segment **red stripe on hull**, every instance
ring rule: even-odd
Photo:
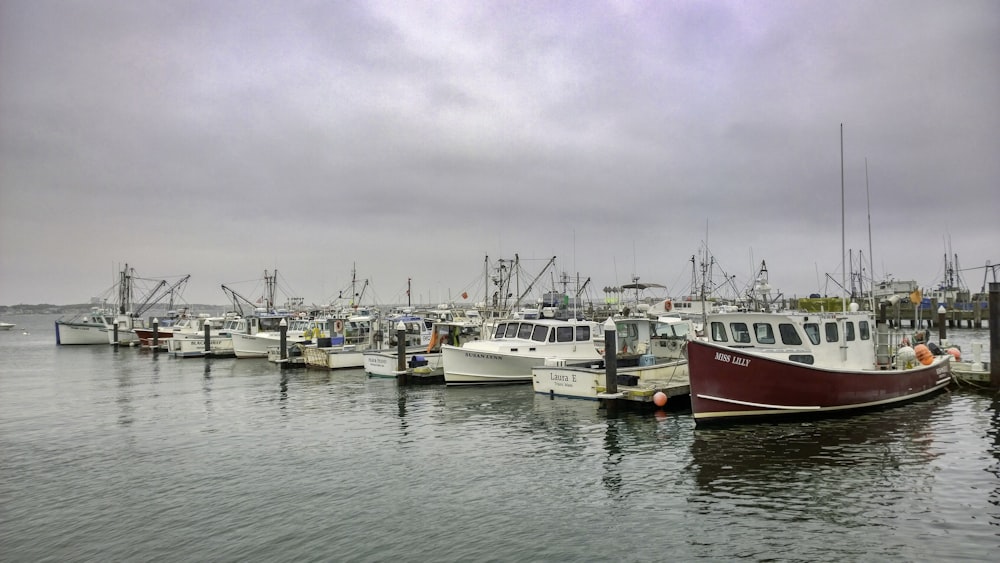
[[[890,370],[850,371],[829,369],[748,354],[739,349],[719,346],[700,341],[693,341],[688,343],[688,355],[692,410],[697,422],[732,419],[741,417],[817,413],[865,408],[909,400],[944,388],[950,381],[949,361],[944,357],[930,365],[908,370]]]

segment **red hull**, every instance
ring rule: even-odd
[[[943,389],[950,383],[950,362],[947,357],[938,357],[932,364],[907,370],[837,370],[774,359],[746,353],[737,348],[725,347],[702,341],[690,341],[687,348],[689,367],[692,411],[697,423],[732,420],[741,418],[817,414],[868,408],[906,401]]]
[[[141,329],[137,328],[132,330],[136,335],[142,346],[151,346],[153,342],[153,329]],[[171,338],[173,335],[172,331],[164,329],[158,329],[157,340],[160,341]]]

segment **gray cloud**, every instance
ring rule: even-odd
[[[436,302],[458,294],[482,273],[483,258],[519,255],[531,266],[558,255],[558,270],[593,278],[593,287],[622,284],[635,275],[686,292],[692,256],[706,240],[721,265],[746,283],[765,259],[774,285],[789,295],[834,290],[824,276],[841,277],[840,123],[844,123],[847,246],[868,253],[866,158],[870,188],[874,274],[933,285],[941,280],[944,253],[958,253],[964,268],[1000,260],[999,111],[1000,8],[993,2],[530,3],[44,2],[15,1],[0,6],[0,303],[79,302],[111,284],[116,267],[127,261],[148,276],[193,274],[185,296],[189,302],[224,302],[218,284],[251,278],[275,267],[308,302],[323,302],[345,285],[353,264],[386,301],[399,300],[410,277],[416,294]],[[983,270],[969,270],[965,281],[978,290]]]

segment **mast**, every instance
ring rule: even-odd
[[[873,256],[872,244],[871,227],[870,198],[868,175],[868,161],[866,156],[865,161],[866,195],[867,204],[868,226],[869,258],[871,285],[871,289],[869,293],[870,307],[873,312],[875,311],[874,290],[874,279]]]
[[[845,215],[846,211],[845,200],[844,167],[843,134],[843,125],[841,122],[840,131],[840,152],[841,174],[841,182],[842,232],[842,290],[842,311],[846,313],[846,299],[844,292],[846,285],[846,244],[845,221]]]

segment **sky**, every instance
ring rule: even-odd
[[[865,278],[912,280],[929,289],[945,280],[946,257],[970,289],[978,292],[1000,256],[1000,7],[995,0],[931,1],[436,1],[6,0],[0,3],[0,304],[81,303],[108,290],[125,263],[148,280],[190,275],[182,297],[187,303],[227,303],[222,284],[250,297],[259,294],[264,272],[278,270],[280,293],[324,305],[350,286],[352,277],[369,282],[366,297],[380,304],[411,303],[471,302],[482,296],[485,264],[517,256],[524,272],[549,289],[563,273],[587,283],[585,296],[602,300],[605,288],[638,281],[663,284],[669,296],[689,292],[694,255],[714,257],[713,275],[742,290],[766,262],[771,286],[786,296],[839,295],[837,284],[859,268]]]

